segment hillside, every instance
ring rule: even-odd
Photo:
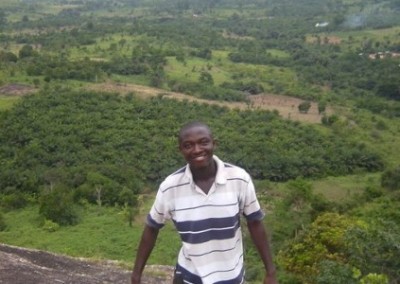
[[[269,231],[280,284],[343,284],[400,284],[400,141],[400,0],[14,0],[2,0],[0,4],[0,243],[0,283],[122,283],[129,278],[129,271],[140,239],[144,221],[162,179],[186,163],[177,150],[177,133],[183,124],[192,120],[201,120],[210,126],[218,143],[215,154],[223,160],[244,168],[253,178],[261,206],[267,214],[264,221]],[[147,263],[154,266],[146,270],[146,282],[157,283],[171,275],[171,266],[175,265],[180,240],[172,223],[165,226]],[[265,270],[248,234],[244,232],[247,283],[260,284]]]

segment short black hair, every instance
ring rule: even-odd
[[[178,139],[179,144],[181,142],[181,138],[184,132],[189,129],[193,127],[202,127],[206,128],[209,132],[211,137],[213,137],[213,136],[212,132],[210,128],[206,123],[196,120],[194,121],[192,121],[188,122],[182,126],[179,132]]]

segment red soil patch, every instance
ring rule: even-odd
[[[330,44],[337,45],[341,44],[342,39],[340,37],[336,36],[321,36],[320,39],[320,44]],[[315,36],[311,36],[307,41],[310,43],[318,43],[318,38]]]
[[[36,90],[36,89],[30,86],[21,84],[9,84],[0,87],[0,95],[15,96],[22,96],[34,93]]]

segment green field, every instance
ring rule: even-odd
[[[82,218],[81,222],[75,226],[62,227],[55,231],[50,233],[42,227],[42,220],[39,215],[37,206],[28,207],[23,210],[12,211],[4,214],[6,223],[9,224],[6,230],[0,233],[0,242],[18,246],[39,249],[72,256],[89,258],[95,260],[103,260],[107,259],[120,261],[126,265],[130,265],[134,258],[136,248],[142,233],[143,223],[145,216],[138,216],[132,227],[129,227],[128,223],[122,209],[91,206],[90,205],[81,210]],[[157,246],[149,260],[149,264],[157,264],[174,265],[179,245],[179,239],[173,227],[169,225],[164,228],[160,236],[159,241],[162,245]]]
[[[2,111],[10,109],[16,102],[20,100],[20,97],[14,96],[0,96],[0,111]]]

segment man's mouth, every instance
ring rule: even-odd
[[[203,156],[199,156],[195,157],[191,160],[196,161],[198,161],[196,162],[202,161],[206,159],[206,157],[204,154]]]

